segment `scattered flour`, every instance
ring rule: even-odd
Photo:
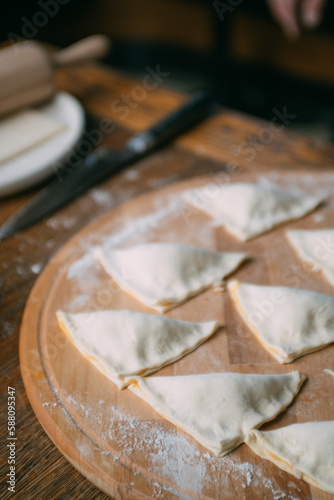
[[[0,319],[0,327],[1,335],[3,338],[7,337],[11,335],[15,332],[15,327],[9,321],[5,321],[3,318],[1,321]]]
[[[168,177],[160,177],[152,179],[148,181],[147,185],[152,188],[157,189],[173,182],[175,182],[179,180],[180,176],[178,174],[174,174]]]
[[[79,396],[67,395],[67,403],[71,406],[89,423],[88,427],[96,429],[104,442],[109,444],[115,451],[112,458],[117,461],[130,458],[133,463],[140,466],[144,455],[149,463],[148,469],[151,475],[151,482],[154,488],[155,498],[164,498],[166,491],[170,491],[185,498],[198,498],[210,491],[215,493],[211,498],[216,498],[224,492],[224,500],[237,498],[239,493],[235,489],[236,482],[243,489],[260,488],[264,498],[271,500],[302,500],[303,496],[295,496],[299,489],[293,481],[288,482],[284,491],[277,488],[272,480],[265,476],[261,467],[247,462],[241,462],[237,454],[232,454],[219,459],[207,452],[190,438],[175,427],[160,421],[143,421],[115,406],[106,407],[103,399],[99,399],[97,405],[92,410],[84,400],[79,400]],[[128,220],[120,220],[118,228],[100,242],[112,247],[135,241],[142,241],[143,236],[149,241],[149,231],[159,227],[165,218],[180,216],[180,196],[174,195],[167,204],[165,200],[153,213]],[[80,281],[89,272],[91,279],[95,279],[93,272],[97,265],[94,256],[95,248],[87,246],[87,251],[83,256],[71,265],[68,271],[68,279]],[[278,177],[268,175],[268,179],[260,181],[266,183],[273,181],[296,192],[303,192],[303,187],[314,187],[314,176],[295,175]],[[110,193],[99,190],[93,190],[92,197],[97,204],[110,203]],[[83,293],[75,298],[77,308],[85,304],[89,295],[85,281],[82,281]],[[204,358],[210,357],[210,366],[214,369],[215,360],[204,344],[201,349]],[[128,170],[125,175],[128,180],[135,181],[140,174],[135,170]],[[333,185],[334,175],[317,187],[318,191]],[[205,224],[203,238],[208,242],[212,230],[209,224]],[[52,222],[51,227],[63,226],[63,222]],[[110,452],[102,449],[100,453],[109,456]],[[166,481],[175,485],[174,489],[166,485]],[[240,495],[244,497],[246,493],[241,491]],[[316,222],[323,220],[319,216]]]
[[[91,266],[94,266],[95,262],[94,251],[95,253],[95,248],[91,248],[88,252],[84,254],[84,256],[79,259],[72,264],[69,269],[67,274],[67,278],[70,279],[80,279],[87,271]]]
[[[141,217],[128,219],[125,223],[122,224],[122,230],[115,232],[112,235],[105,239],[104,243],[109,247],[113,247],[118,246],[132,238],[137,238],[151,229],[157,228],[163,219],[167,218],[167,217],[178,213],[179,205],[179,196],[174,196],[166,206],[154,212]]]
[[[18,265],[20,266],[16,266],[16,270],[18,275],[22,276],[26,276],[28,273],[28,271],[26,267]]]
[[[49,239],[48,241],[47,239],[46,246],[49,249],[51,249],[55,247],[55,241],[51,239]]]
[[[74,216],[70,217],[64,216],[57,216],[59,215],[52,217],[47,221],[46,225],[51,228],[55,230],[67,229],[68,230],[74,227],[77,222],[77,218]]]
[[[281,494],[281,493],[277,494],[273,497],[273,500],[280,500],[284,498],[286,498],[286,494],[284,493]]]
[[[119,231],[115,231],[109,236],[107,236],[101,244],[105,243],[109,247],[113,247],[121,245],[125,241],[137,237],[153,228],[157,227],[162,220],[177,211],[179,204],[178,199],[172,199],[169,205],[152,214],[146,215],[141,217],[128,220],[122,224],[122,229]],[[68,279],[75,279],[80,280],[83,276],[87,276],[87,271],[93,271],[93,269],[97,264],[94,255],[96,248],[90,246],[86,253],[79,259],[70,266],[67,275]],[[92,276],[93,272],[89,274]]]
[[[124,176],[127,180],[131,181],[135,181],[139,179],[141,176],[138,170],[132,169],[130,169],[125,171]]]
[[[122,457],[129,459],[140,467],[144,456],[149,464],[148,468],[150,479],[156,493],[156,498],[164,498],[166,491],[170,491],[182,498],[194,499],[202,495],[208,498],[217,498],[224,491],[224,499],[234,500],[237,496],[235,486],[236,482],[244,489],[251,487],[262,489],[265,498],[269,500],[304,500],[295,494],[298,487],[290,480],[287,486],[290,491],[283,491],[276,488],[271,480],[264,476],[261,468],[248,462],[241,462],[237,456],[229,455],[219,459],[199,446],[175,427],[170,428],[164,422],[140,420],[115,406],[110,406],[107,412],[97,405],[93,411],[77,397],[69,395],[66,400],[78,411],[88,419],[93,419],[95,428],[102,429],[99,434],[105,443],[109,442],[116,452],[115,461],[122,461]],[[110,452],[101,449],[102,454],[109,456]],[[79,450],[84,454],[84,445],[80,444]],[[232,481],[235,487],[230,488]],[[291,488],[295,491],[290,494]],[[99,400],[100,405],[104,400]]]
[[[36,263],[32,265],[31,266],[30,268],[31,270],[34,274],[39,274],[39,273],[41,270],[43,266],[43,264],[41,263]]]
[[[316,223],[321,222],[325,220],[325,215],[322,213],[315,213],[313,216],[314,223],[315,221]]]
[[[95,188],[90,191],[90,197],[93,199],[96,204],[100,205],[109,206],[114,202],[114,198],[111,192],[99,188]]]
[[[84,311],[85,306],[89,305],[91,302],[91,296],[88,294],[79,294],[72,298],[71,301],[71,310],[77,312],[81,309]]]

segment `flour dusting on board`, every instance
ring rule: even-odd
[[[233,482],[239,484],[240,497],[248,487],[261,487],[267,494],[263,497],[269,500],[285,499],[290,500],[302,500],[303,496],[296,496],[297,487],[291,480],[284,491],[275,487],[273,481],[266,477],[259,466],[246,462],[242,462],[231,454],[221,458],[216,457],[194,442],[191,438],[175,427],[170,427],[158,421],[143,421],[115,406],[109,406],[108,413],[99,411],[102,406],[98,405],[93,409],[79,399],[81,396],[68,395],[67,399],[80,414],[87,419],[91,418],[95,423],[89,422],[91,427],[104,429],[98,434],[105,443],[110,442],[113,448],[120,451],[120,455],[136,463],[136,457],[145,456],[150,464],[148,470],[155,479],[150,479],[157,489],[158,498],[164,498],[168,491],[177,493],[179,497],[193,499],[202,494],[209,498],[206,494],[208,490],[212,492],[212,498],[221,498],[221,492],[224,491],[224,499],[235,499],[237,494],[235,488],[229,490],[229,485]],[[182,491],[174,490],[163,484],[166,479]],[[78,447],[84,456],[86,452],[84,445],[78,442]],[[109,452],[101,449],[101,454],[109,456]],[[117,453],[116,461],[121,460]]]
[[[144,234],[153,229],[157,228],[163,220],[174,215],[178,215],[179,205],[180,201],[178,196],[174,196],[167,205],[153,212],[141,217],[135,218],[130,218],[123,222],[121,230],[110,235],[104,239],[104,243],[109,247],[114,247],[119,246],[126,242],[128,243],[139,238]],[[146,234],[146,238],[150,236]]]
[[[88,402],[89,396],[69,394],[66,401],[106,444],[106,449],[101,449],[101,453],[117,461],[129,460],[140,468],[141,458],[145,457],[150,475],[148,479],[154,487],[155,498],[167,498],[169,491],[183,498],[222,498],[226,499],[247,498],[248,492],[260,491],[261,497],[270,500],[303,500],[303,494],[292,480],[286,484],[286,474],[278,469],[274,479],[266,477],[266,468],[247,461],[241,461],[237,452],[220,459],[209,453],[189,436],[167,422],[151,420],[141,420],[121,407],[106,404],[107,398],[99,394],[98,403],[93,408]],[[154,241],[157,236],[165,241],[189,243],[189,235],[192,235],[192,244],[210,248],[215,234],[209,221],[199,226],[197,219],[190,217],[184,234],[176,233],[173,226],[173,221],[182,216],[180,209],[180,194],[175,194],[166,199],[166,197],[156,198],[153,210],[146,215],[130,218],[119,217],[115,222],[112,232],[101,237],[101,241],[94,241],[94,245],[106,244],[109,248]],[[69,310],[75,311],[88,305],[93,293],[100,286],[99,275],[101,269],[94,255],[96,247],[91,244],[88,237],[87,242],[82,241],[83,255],[69,267],[67,276],[75,285],[77,293],[68,305]],[[258,181],[264,184],[273,183],[295,193],[332,194],[334,187],[334,174],[324,175],[316,185],[314,175],[284,174],[259,175]],[[208,344],[204,344],[199,351],[201,361],[206,370],[221,370],[220,362],[211,351]],[[327,214],[320,211],[310,215],[318,225],[325,223]],[[92,194],[96,203],[106,203],[105,193],[97,190]],[[285,251],[282,245],[275,255],[264,255],[265,259],[279,258],[280,252]],[[83,442],[77,443],[82,455],[86,452]],[[107,448],[108,443],[117,455],[110,454]],[[279,488],[277,484],[284,484],[284,492]],[[259,265],[259,275],[264,271]]]
[[[82,278],[83,274],[84,273],[93,266],[95,262],[94,253],[94,249],[90,249],[84,256],[73,263],[70,267],[67,274],[68,279],[73,279],[77,278],[78,279]]]
[[[134,238],[138,238],[143,234],[156,227],[165,218],[177,213],[179,202],[177,198],[173,197],[169,204],[163,208],[151,214],[136,218],[133,218],[123,221],[122,228],[118,231],[113,231],[113,233],[105,237],[101,243],[105,244],[109,247],[115,247]],[[67,277],[70,279],[79,279],[93,267],[95,262],[94,254],[96,247],[89,247],[85,254],[71,265],[68,271]]]
[[[117,230],[113,230],[112,234],[105,236],[100,244],[105,244],[109,247],[117,247],[125,244],[143,242],[143,237],[145,234],[145,242],[150,241],[150,236],[149,231],[158,227],[163,220],[173,216],[180,217],[180,193],[169,198],[167,204],[165,199],[156,201],[155,210],[148,214],[137,218],[135,217],[124,220],[120,220],[117,226]],[[274,172],[266,176],[260,175],[258,179],[259,184],[264,186],[279,185],[293,193],[300,194],[305,192],[303,188],[313,187],[312,194],[317,196],[329,194],[329,190],[333,185],[332,192],[334,189],[334,178],[333,174],[323,175],[321,179],[324,182],[315,183],[313,175],[309,174],[300,175],[293,172],[287,175],[281,176],[281,174]],[[94,263],[94,249],[91,245],[82,257],[71,265],[68,272],[68,279],[81,278],[83,272],[91,271]],[[211,229],[211,224],[204,224],[200,230],[203,233],[198,235],[199,243],[205,245],[210,236]],[[315,221],[319,222],[325,219],[325,215],[317,212],[313,216]],[[165,236],[165,241],[173,240],[173,234]],[[187,224],[197,223],[194,219],[190,217]],[[194,229],[189,227],[189,233]]]

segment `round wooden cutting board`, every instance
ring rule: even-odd
[[[212,250],[246,252],[250,257],[232,277],[253,283],[291,286],[313,290],[333,295],[334,291],[319,273],[312,273],[296,256],[284,237],[287,228],[313,228],[334,227],[334,175],[289,173],[241,177],[222,173],[211,177],[189,180],[148,194],[116,208],[88,226],[74,237],[57,253],[36,282],[25,309],[20,338],[20,363],[24,382],[32,407],[49,437],[73,465],[92,482],[115,499],[187,498],[214,499],[329,499],[333,497],[282,471],[270,462],[260,459],[244,444],[224,458],[216,458],[192,438],[162,418],[148,405],[126,389],[121,391],[82,356],[59,329],[54,312],[59,309],[72,313],[108,309],[129,309],[134,311],[153,312],[119,289],[94,258],[94,248],[103,243],[118,246],[126,246],[141,242],[163,241],[193,244]],[[166,314],[170,317],[190,321],[220,320],[226,325],[195,351],[160,371],[156,375],[172,375],[229,371],[247,373],[281,374],[297,369],[309,377],[299,394],[287,411],[262,429],[270,429],[298,422],[334,419],[334,379],[323,370],[334,367],[334,345],[282,366],[260,345],[235,311],[227,292],[212,288]],[[181,201],[180,191],[194,186],[241,180],[266,182],[271,181],[287,189],[315,194],[324,189],[328,195],[327,202],[302,220],[286,224],[247,243],[240,243],[220,228],[214,227],[209,218],[190,209]]]

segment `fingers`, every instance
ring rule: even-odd
[[[280,25],[288,37],[295,38],[299,35],[298,14],[300,15],[301,22],[304,27],[311,29],[317,27],[321,21],[326,0],[268,0],[269,7],[273,16]]]
[[[303,25],[307,28],[314,28],[318,26],[321,20],[326,0],[303,0],[303,1],[300,7],[301,18]]]
[[[297,6],[298,0],[268,0],[268,4],[270,9],[273,16],[280,25],[284,31],[287,36],[291,38],[296,38],[299,34],[299,30],[297,18]],[[312,0],[314,4],[316,0]],[[314,10],[312,5],[312,7],[312,13]],[[322,0],[317,0],[318,2]],[[311,0],[307,1],[311,2]]]

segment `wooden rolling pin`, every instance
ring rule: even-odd
[[[100,58],[106,55],[110,46],[110,40],[105,35],[92,35],[62,50],[55,52],[48,52],[39,42],[22,42],[0,50],[0,116],[13,112],[21,108],[38,104],[52,97],[56,90],[54,79],[54,68],[78,63],[93,58]]]

